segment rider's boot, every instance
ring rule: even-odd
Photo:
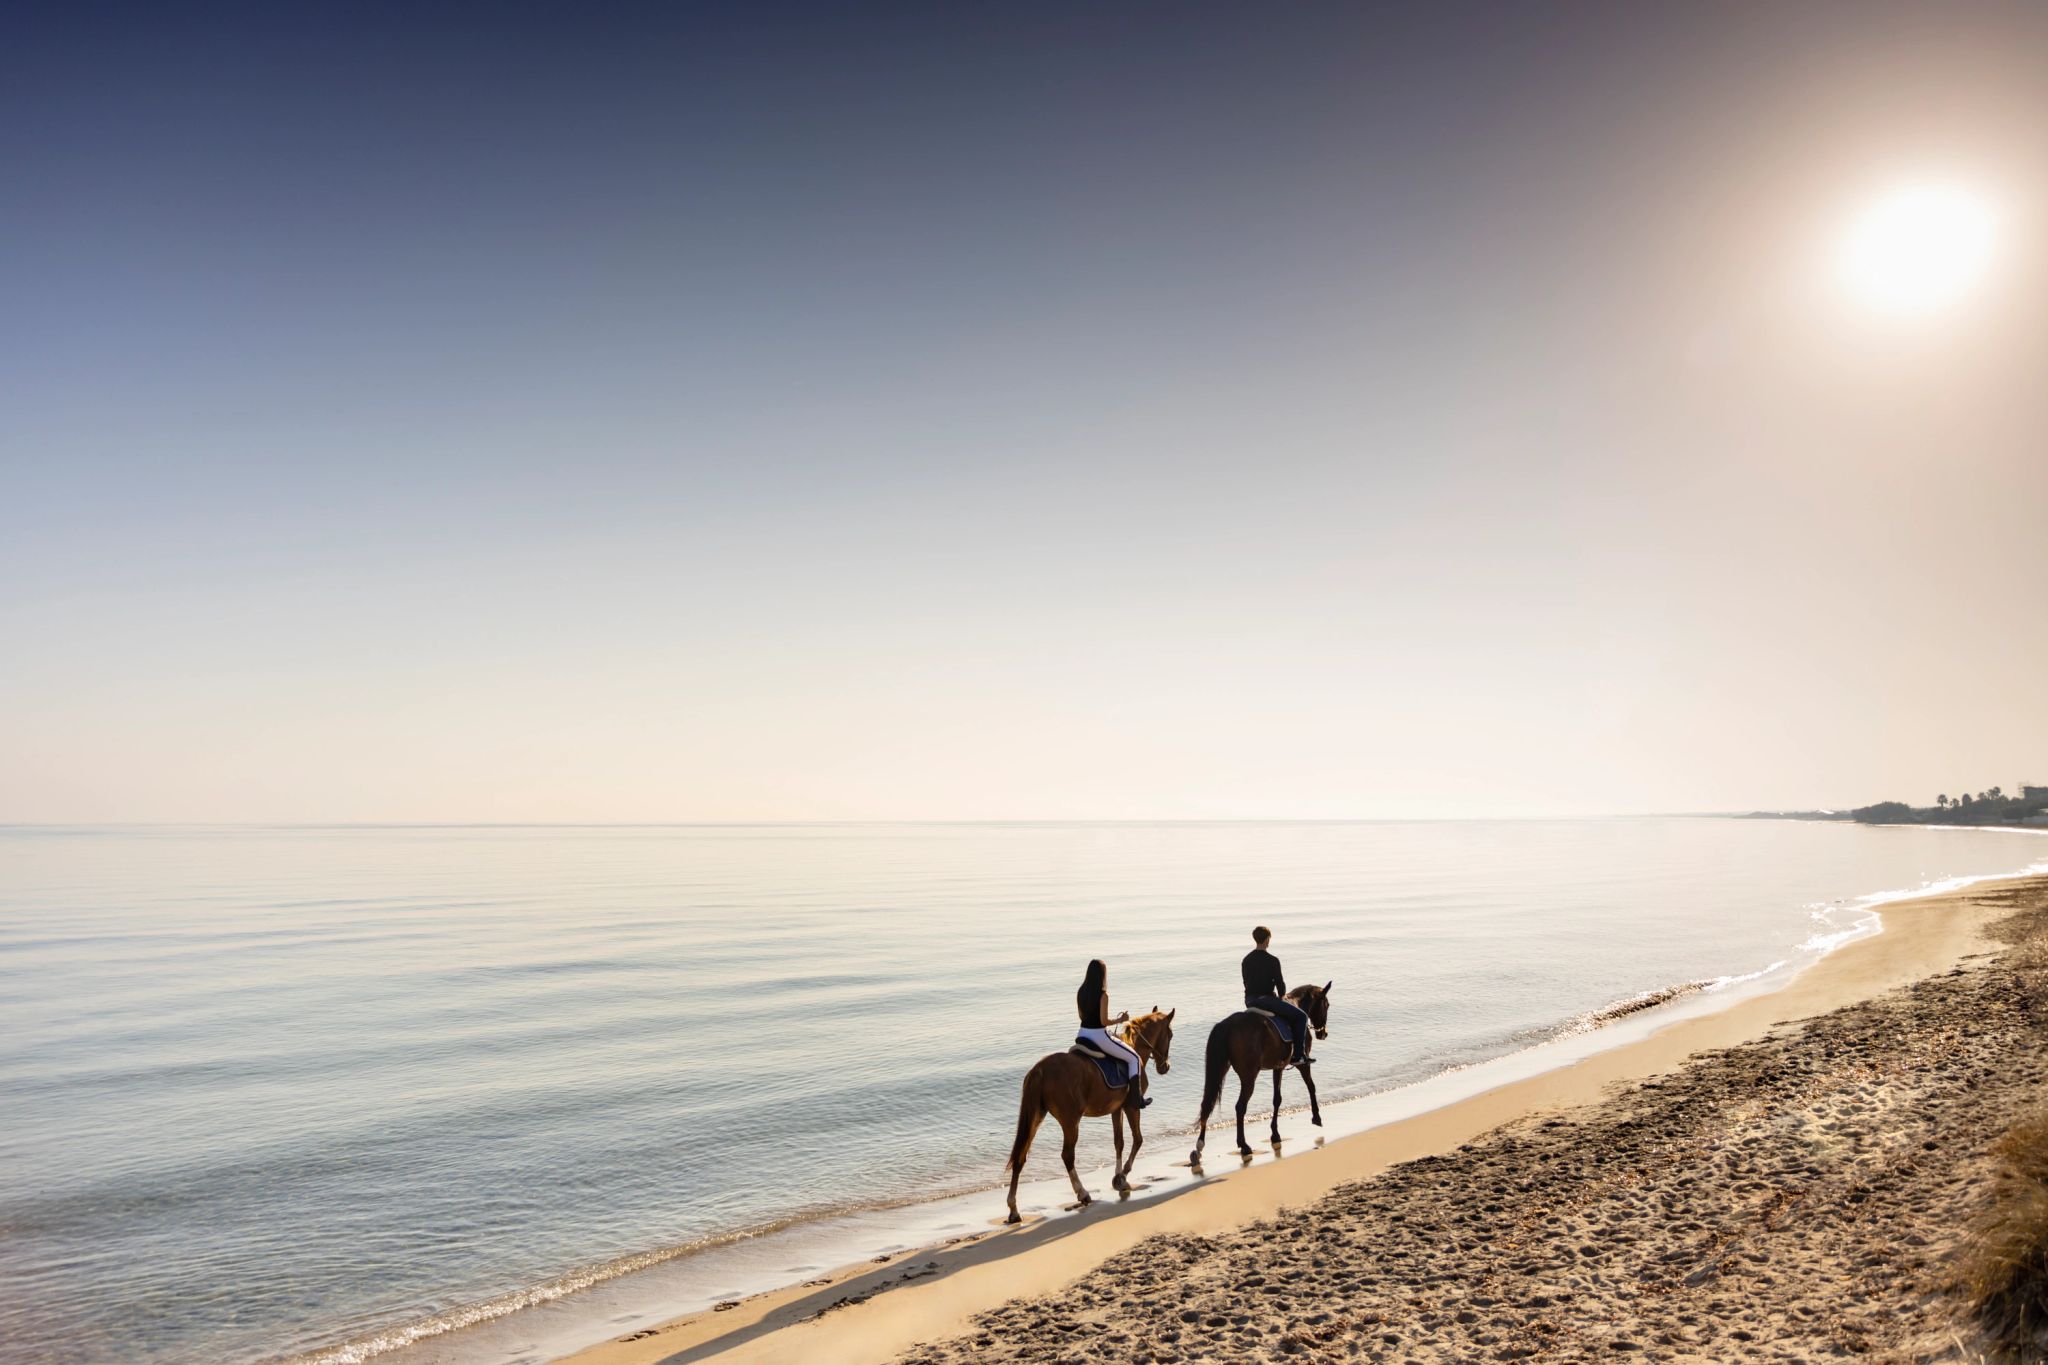
[[[1126,1103],[1138,1109],[1146,1108],[1153,1100],[1145,1093],[1148,1087],[1146,1077],[1142,1071],[1130,1084],[1134,1087],[1135,1104],[1128,1096]]]

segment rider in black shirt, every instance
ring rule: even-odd
[[[1146,1095],[1142,1061],[1134,1050],[1112,1029],[1129,1021],[1129,1012],[1109,1016],[1106,983],[1106,965],[1100,960],[1090,960],[1076,997],[1080,1026],[1077,1041],[1085,1041],[1099,1051],[1123,1061],[1128,1069],[1127,1084],[1133,1088],[1125,1101],[1126,1107],[1140,1109],[1149,1106],[1151,1100]]]
[[[1261,926],[1254,929],[1253,936],[1256,946],[1242,961],[1241,967],[1244,989],[1245,1004],[1284,1017],[1294,1026],[1293,1064],[1306,1064],[1309,1027],[1307,1013],[1284,998],[1286,988],[1279,961],[1267,948],[1272,936],[1268,928]]]

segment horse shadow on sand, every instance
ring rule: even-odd
[[[1015,1227],[996,1226],[985,1231],[964,1233],[934,1247],[908,1250],[877,1257],[877,1267],[777,1305],[754,1320],[735,1324],[732,1329],[659,1358],[658,1365],[684,1365],[709,1359],[772,1333],[872,1301],[881,1295],[917,1284],[940,1281],[975,1267],[997,1264],[1145,1210],[1152,1210],[1213,1183],[1219,1176],[1244,1166],[1235,1153],[1217,1162],[1214,1174],[1193,1170],[1192,1178],[1155,1193],[1139,1185],[1136,1196],[1101,1200],[1064,1216],[1042,1217]],[[649,1328],[610,1340],[633,1340],[662,1335],[663,1328]],[[696,1314],[676,1329],[702,1321]]]

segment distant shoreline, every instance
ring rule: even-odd
[[[1943,793],[1934,806],[1916,807],[1901,801],[1890,800],[1853,808],[1746,812],[1732,818],[1853,822],[1866,825],[1997,830],[2048,830],[2048,787],[2023,786],[2017,795],[2009,795],[1995,787],[1974,796],[1967,794],[1953,801]]]

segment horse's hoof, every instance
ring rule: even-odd
[[[1016,1224],[1022,1222],[1021,1214],[1015,1210],[1011,1210],[1004,1220],[1005,1224]]]
[[[1241,1145],[1239,1149],[1240,1155],[1247,1159],[1251,1158],[1254,1154],[1254,1150],[1248,1146]]]
[[[1199,1166],[1202,1155],[1201,1148],[1193,1149],[1189,1154],[1189,1164],[1192,1166]]]

